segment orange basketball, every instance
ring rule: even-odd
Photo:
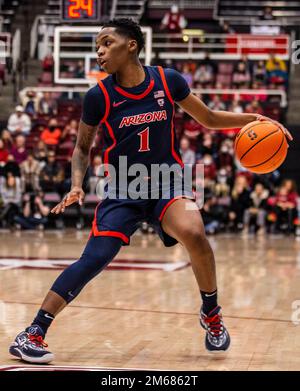
[[[278,168],[284,161],[287,154],[288,144],[284,132],[275,124],[269,121],[254,121],[243,127],[237,135],[235,141],[234,146],[236,155],[242,166],[252,172],[262,174],[271,172]]]

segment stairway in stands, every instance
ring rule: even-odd
[[[44,12],[47,7],[47,3],[39,0],[22,0],[22,1],[16,11],[11,24],[11,31],[13,36],[17,29],[20,29],[21,35],[21,56],[24,51],[30,52],[30,33],[35,17],[40,14],[44,14]],[[14,110],[15,104],[13,101],[13,86],[11,80],[11,74],[8,79],[8,83],[3,88],[2,94],[0,97],[0,105],[1,109],[0,114],[0,121],[6,121],[10,113]],[[22,87],[37,85],[37,79],[41,72],[41,68],[40,61],[31,59],[28,60],[28,68],[29,70],[27,79],[24,80]]]
[[[33,23],[36,16],[44,13],[44,12],[47,7],[47,3],[43,1],[37,0],[23,0],[16,13],[14,20],[12,24],[12,31],[13,35],[18,28],[21,32],[21,44],[23,50],[29,50],[30,46],[30,34]]]
[[[262,0],[258,1],[248,1],[245,5],[245,0],[216,0],[216,15],[218,19],[224,19],[228,20],[232,23],[235,18],[240,20],[254,18],[258,18],[263,15],[263,11],[266,6],[271,6],[273,13],[274,17],[279,19],[284,18],[288,21],[297,20],[299,21],[300,17],[300,1],[283,1],[279,0],[267,1]]]
[[[300,103],[300,64],[296,64],[294,67],[294,71],[291,77],[290,83],[289,94],[289,104],[287,116],[287,123],[289,124],[296,125],[300,126],[300,109],[299,111]]]
[[[115,10],[113,10],[111,15],[116,18],[126,18],[126,17],[135,19],[138,23],[139,22],[144,12],[146,3],[146,0],[134,0],[136,1],[128,0],[117,0],[116,3]]]

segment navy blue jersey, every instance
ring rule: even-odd
[[[141,163],[150,169],[151,164],[159,164],[166,163],[170,165],[176,163],[183,166],[177,143],[174,126],[174,101],[181,101],[189,95],[190,90],[184,78],[176,71],[159,67],[149,66],[144,67],[146,76],[144,82],[133,88],[123,88],[116,83],[115,75],[110,75],[88,91],[84,100],[82,121],[89,125],[94,126],[101,122],[104,134],[104,142],[103,161],[113,165],[118,168],[119,156],[127,156],[128,167],[135,163]]]

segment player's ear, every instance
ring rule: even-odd
[[[130,52],[133,53],[136,51],[137,51],[137,41],[135,40],[129,40],[128,43],[128,47]]]

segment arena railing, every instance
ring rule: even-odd
[[[149,27],[142,27],[146,35],[146,44],[145,51],[141,53],[141,58],[145,58],[145,64],[155,64],[157,59],[168,60],[200,60],[204,58],[206,52],[210,52],[211,58],[217,60],[239,60],[245,53],[250,60],[268,59],[271,51],[276,53],[276,55],[287,61],[290,57],[290,36],[286,34],[269,36],[265,35],[239,34],[207,34],[201,30],[195,30],[185,29],[182,34],[152,34],[152,29]],[[54,29],[54,42],[49,36],[49,49],[45,48],[45,53],[53,51],[55,67],[54,72],[54,81],[58,84],[66,84],[79,85],[88,83],[88,77],[84,78],[75,78],[67,75],[62,76],[60,69],[63,62],[83,61],[86,76],[90,74],[92,61],[96,59],[95,38],[101,26],[95,27],[59,26]]]
[[[17,29],[13,37],[12,48],[12,59],[13,69],[16,70],[19,59],[20,61],[21,51],[21,33],[20,29]]]
[[[181,0],[179,6],[183,9],[202,9],[200,8],[208,9],[212,9],[214,8],[215,0]],[[167,9],[171,7],[174,3],[174,1],[172,0],[163,0],[165,1],[157,0],[150,0],[148,6],[149,8],[160,9]]]
[[[284,109],[287,105],[287,95],[285,91],[272,89],[268,90],[262,89],[257,90],[251,89],[217,89],[209,88],[205,89],[200,89],[192,89],[192,92],[196,94],[207,95],[213,94],[222,95],[224,94],[236,96],[245,95],[251,95],[255,96],[259,95],[266,96],[276,96],[280,97],[280,107]],[[21,96],[25,96],[28,91],[33,91],[41,93],[45,92],[60,93],[68,93],[68,99],[73,99],[75,93],[86,93],[89,87],[25,87],[20,93]]]
[[[50,46],[51,36],[53,39],[53,34],[49,30],[52,26],[59,25],[59,19],[55,16],[37,15],[32,25],[30,36],[30,57],[34,59],[36,50],[38,44],[40,44],[38,48],[38,56],[37,54],[38,59],[42,60],[46,53],[47,54],[52,51]],[[39,29],[44,25],[45,32],[40,35]],[[39,42],[39,36],[43,37],[42,38],[42,42]],[[54,26],[53,29],[54,31]]]
[[[12,47],[12,38],[10,33],[0,33],[0,43],[1,45],[0,50],[1,54],[0,52],[1,60],[0,58],[1,63],[5,63],[5,58],[10,57],[11,57]]]
[[[226,20],[232,25],[245,25],[260,24],[269,25],[292,26],[299,26],[300,16],[299,11],[295,11],[292,7],[299,6],[299,2],[285,1],[280,2],[280,4],[269,4],[273,2],[263,1],[251,1],[250,7],[251,6],[256,8],[245,7],[245,4],[240,4],[239,8],[234,9],[234,4],[228,1],[228,6],[231,7],[229,11],[224,13],[220,13],[220,0],[215,0],[213,11],[213,18],[222,23]],[[260,18],[263,14],[263,8],[271,5],[272,9],[272,13],[275,19],[271,20],[260,20]],[[283,10],[277,9],[277,6],[286,8]],[[241,7],[245,8],[241,12]]]
[[[273,36],[258,34],[208,34],[201,30],[193,30],[185,29],[182,34],[153,34],[152,51],[157,53],[157,56],[162,59],[174,58],[175,59],[202,59],[206,52],[211,52],[211,58],[223,60],[238,59],[244,54],[247,54],[250,60],[268,59],[270,51],[275,51],[283,60],[289,60],[290,40],[289,34],[282,34]]]

